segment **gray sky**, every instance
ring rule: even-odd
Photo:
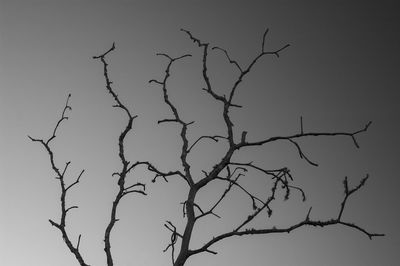
[[[207,265],[342,266],[397,265],[400,245],[398,205],[399,124],[398,90],[400,63],[400,25],[395,1],[302,1],[91,1],[1,0],[0,5],[0,261],[2,265],[17,266],[77,265],[57,230],[48,223],[49,218],[57,220],[59,216],[59,189],[44,149],[28,140],[27,135],[44,139],[50,135],[59,116],[68,93],[72,93],[70,118],[61,128],[53,146],[59,166],[71,159],[70,182],[83,168],[87,170],[79,185],[69,194],[68,203],[81,207],[71,212],[67,222],[74,240],[82,232],[81,250],[90,265],[106,265],[102,240],[116,186],[111,174],[120,168],[117,153],[117,137],[126,120],[122,113],[112,108],[113,102],[105,90],[101,64],[90,58],[106,51],[115,40],[118,49],[108,57],[111,78],[120,97],[138,118],[127,141],[128,160],[150,160],[164,170],[179,168],[179,147],[178,128],[172,125],[157,125],[156,121],[171,116],[162,99],[161,88],[147,83],[150,79],[162,77],[167,61],[154,54],[161,51],[176,57],[190,52],[194,56],[173,66],[170,95],[186,121],[196,120],[189,134],[191,141],[204,134],[222,134],[220,107],[202,90],[200,50],[179,29],[186,28],[200,39],[224,48],[242,65],[247,65],[260,50],[263,31],[270,27],[266,47],[272,51],[290,42],[291,47],[283,52],[280,58],[267,57],[260,61],[238,91],[236,102],[245,108],[231,112],[236,132],[247,129],[249,139],[256,140],[276,135],[292,134],[299,132],[299,117],[303,117],[305,131],[352,131],[361,128],[369,121],[373,121],[370,130],[357,138],[362,149],[356,149],[349,138],[306,139],[300,143],[307,155],[321,165],[316,168],[299,159],[296,150],[285,142],[241,152],[236,159],[246,162],[253,161],[267,168],[290,167],[297,183],[310,195],[305,203],[298,203],[296,195],[288,202],[277,201],[272,219],[263,216],[254,223],[254,227],[292,224],[304,218],[309,207],[313,205],[312,218],[336,217],[343,194],[342,181],[346,175],[354,186],[368,173],[370,177],[366,186],[351,199],[344,214],[344,221],[353,222],[372,232],[385,233],[385,237],[371,240],[358,232],[337,226],[329,228],[303,228],[290,234],[234,238],[214,246],[219,255],[202,254],[191,258],[187,266]],[[184,225],[180,205],[186,196],[185,184],[177,179],[151,184],[149,175],[140,169],[129,178],[148,183],[148,196],[134,195],[125,199],[118,210],[120,221],[115,228],[111,243],[117,265],[170,265],[170,253],[162,253],[171,236],[162,224],[169,219],[180,228]],[[229,230],[251,211],[251,203],[237,190],[219,212],[224,219],[209,219],[195,228],[193,247],[202,244],[215,233]],[[210,79],[223,92],[230,86],[238,73],[220,52],[211,52],[210,57]],[[192,155],[193,169],[201,177],[201,169],[210,169],[225,147],[206,143]],[[243,183],[262,194],[265,183],[262,177],[250,172]],[[199,195],[202,204],[207,205],[223,187],[216,185],[215,190]]]

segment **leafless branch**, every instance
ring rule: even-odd
[[[256,217],[265,209],[267,209],[268,218],[269,217],[271,217],[272,213],[272,208],[271,210],[270,204],[272,201],[276,199],[276,196],[275,198],[277,187],[278,187],[279,179],[275,179],[275,180],[271,188],[271,194],[261,207],[253,206],[253,213],[249,215],[248,216],[244,221],[240,223],[240,225],[236,227],[233,231],[239,232],[238,231],[249,223]]]
[[[314,220],[310,219],[311,207],[309,210],[305,219],[291,226],[284,228],[276,228],[276,227],[265,229],[256,229],[234,230],[230,232],[225,233],[213,238],[209,241],[202,247],[196,250],[192,250],[193,254],[203,252],[211,246],[216,243],[226,238],[234,236],[252,235],[259,234],[287,233],[306,226],[314,226],[323,227],[333,225],[341,225],[358,230],[364,234],[369,238],[372,239],[373,237],[384,236],[384,234],[378,233],[371,233],[361,227],[356,225],[352,223],[342,221],[341,218],[346,203],[349,196],[353,193],[360,189],[365,183],[368,176],[363,179],[357,187],[351,190],[348,190],[347,185],[347,177],[344,182],[345,184],[346,192],[345,197],[341,205],[341,208],[338,216],[336,219],[320,220]]]
[[[132,193],[136,193],[146,195],[145,190],[145,185],[140,183],[126,187],[125,184],[127,175],[137,164],[130,165],[125,156],[125,137],[132,129],[133,121],[137,116],[132,116],[129,110],[122,102],[112,86],[112,82],[109,77],[108,66],[105,57],[110,53],[115,50],[115,43],[113,43],[112,47],[104,53],[98,56],[94,56],[93,59],[99,59],[103,65],[103,73],[105,80],[106,89],[113,98],[116,103],[114,106],[123,110],[128,115],[128,120],[123,130],[120,134],[118,140],[119,156],[122,166],[121,171],[112,174],[118,176],[117,186],[118,184],[118,191],[112,204],[110,220],[105,230],[104,239],[105,245],[104,249],[107,259],[107,266],[113,266],[114,264],[111,249],[111,244],[110,239],[112,230],[115,224],[118,220],[116,217],[117,209],[121,199],[126,195]],[[133,189],[137,187],[140,189]]]
[[[56,138],[56,133],[59,127],[63,121],[69,119],[66,115],[66,111],[72,109],[69,105],[69,100],[72,94],[69,94],[67,98],[66,103],[63,109],[61,117],[57,122],[51,137],[46,140],[33,138],[30,136],[28,136],[30,140],[34,142],[38,142],[44,147],[47,152],[49,156],[51,166],[56,175],[56,178],[59,182],[61,190],[60,202],[61,212],[60,222],[54,222],[53,220],[49,219],[50,224],[55,227],[61,232],[63,239],[71,253],[73,254],[78,262],[81,266],[89,266],[84,260],[82,255],[79,250],[80,240],[75,248],[71,241],[70,237],[66,229],[66,220],[68,211],[79,207],[75,205],[68,208],[66,202],[67,192],[70,188],[77,184],[84,171],[82,171],[75,182],[67,186],[65,182],[65,175],[70,162],[67,162],[62,172],[61,173],[59,169],[56,165],[54,154],[50,146],[50,142]]]
[[[123,192],[122,196],[124,196],[131,193],[138,193],[143,195],[147,195],[145,191],[146,185],[142,183],[137,183],[135,184],[134,184],[125,188]],[[139,189],[132,189],[136,187],[139,187]]]
[[[78,238],[78,243],[77,241],[76,249],[79,250],[80,243],[81,239],[81,233]]]
[[[308,137],[313,137],[328,136],[332,137],[345,136],[351,137],[356,147],[359,148],[359,146],[356,140],[356,135],[360,133],[365,132],[367,131],[372,122],[368,122],[362,129],[352,132],[316,132],[302,133],[286,136],[277,136],[268,138],[264,140],[252,142],[248,142],[240,143],[238,144],[238,148],[252,146],[258,146],[273,142],[280,140],[291,140],[303,138]]]
[[[226,102],[226,98],[222,96],[217,94],[213,89],[208,75],[207,61],[208,57],[209,43],[205,43],[194,37],[190,31],[183,29],[181,29],[181,31],[186,33],[192,41],[200,47],[203,48],[202,69],[203,78],[206,84],[206,88],[204,90],[210,94],[213,98],[224,103]]]
[[[361,180],[359,184],[354,188],[349,190],[348,183],[348,179],[346,176],[343,182],[344,188],[345,196],[341,204],[341,206],[338,217],[337,219],[340,220],[342,216],[345,206],[346,203],[350,195],[357,191],[363,186],[364,186],[366,182],[369,177],[368,173],[366,176],[366,177]]]
[[[166,182],[168,182],[167,177],[173,176],[176,175],[181,177],[182,178],[189,184],[184,174],[180,171],[179,170],[173,171],[164,172],[155,167],[154,165],[147,161],[142,161],[144,162],[138,162],[134,165],[146,165],[148,170],[154,173],[155,175],[152,181],[154,183],[158,177],[162,177]]]
[[[189,153],[192,149],[200,140],[205,139],[210,139],[216,142],[218,142],[218,139],[225,139],[227,138],[222,136],[216,135],[214,136],[202,136],[197,139],[188,149],[188,151]]]
[[[80,179],[83,174],[85,170],[83,169],[77,178],[75,182],[69,185],[66,189],[66,191],[73,187],[74,186],[79,183]]]
[[[241,185],[235,180],[234,179],[230,179],[219,177],[217,177],[213,180],[220,180],[225,181],[232,185],[237,187],[242,191],[249,196],[252,202],[252,205],[254,209],[258,208],[255,206],[257,206],[256,202],[263,203],[261,204],[265,203],[260,199],[251,193]],[[238,175],[239,178],[242,175]]]
[[[266,55],[274,55],[278,57],[279,57],[279,53],[290,46],[291,45],[287,44],[279,49],[278,49],[274,51],[270,51],[266,52],[265,49],[265,42],[266,36],[268,32],[268,28],[264,33],[263,35],[262,46],[261,52],[255,57],[247,67],[243,69],[236,61],[232,60],[231,59],[227,51],[224,49],[217,47],[215,48],[222,51],[223,51],[228,59],[230,63],[235,64],[240,71],[240,74],[231,89],[230,94],[228,101],[230,103],[232,102],[235,92],[237,88],[243,80],[246,75],[251,71],[252,67],[256,64],[259,59]]]
[[[301,115],[300,120],[300,133],[303,134],[304,134],[303,123],[303,119]]]
[[[318,165],[318,164],[310,160],[303,152],[299,144],[293,140],[291,139],[287,139],[293,144],[294,144],[298,151],[300,158],[305,160],[310,164],[317,167]]]
[[[285,198],[283,199],[288,200],[289,198],[291,188],[292,189],[298,190],[301,194],[302,196],[302,200],[305,201],[306,199],[305,192],[300,187],[294,186],[290,184],[288,178],[292,181],[293,181],[293,177],[290,173],[290,170],[286,167],[278,169],[270,170],[264,169],[260,167],[255,165],[251,162],[247,163],[240,163],[232,162],[229,164],[234,165],[238,165],[240,166],[252,168],[265,174],[269,176],[271,176],[272,179],[276,179],[283,187],[286,191]]]
[[[234,185],[237,184],[238,180],[243,174],[242,172],[237,174],[235,178],[232,179],[232,177],[236,172],[238,169],[246,173],[247,169],[240,167],[234,168],[236,169],[232,172],[231,173],[229,166],[227,166],[227,177],[225,178],[219,178],[225,181],[227,181],[228,185],[227,187],[216,202],[214,204],[207,212],[204,212],[200,215],[196,217],[196,220],[211,214],[219,218],[221,218],[220,216],[214,213],[214,211],[216,208],[222,201],[231,190]],[[254,199],[252,195],[251,194],[251,198],[254,205]]]
[[[190,166],[187,161],[187,156],[189,152],[187,134],[188,125],[194,122],[187,123],[183,121],[180,117],[177,109],[174,104],[170,101],[167,88],[167,83],[170,76],[170,72],[172,64],[176,61],[190,56],[192,55],[187,54],[177,57],[173,58],[166,54],[162,53],[158,53],[157,55],[166,57],[169,61],[165,71],[165,75],[162,82],[155,82],[162,86],[162,90],[164,98],[164,102],[168,105],[172,112],[174,117],[173,119],[167,119],[161,120],[157,123],[168,122],[178,122],[181,126],[181,130],[180,134],[182,142],[182,146],[180,158],[184,171],[185,180],[187,181],[191,187],[194,183],[190,170]],[[150,80],[151,82],[155,80]],[[160,175],[165,176],[166,175]]]
[[[56,133],[60,125],[63,121],[68,119],[68,118],[65,114],[67,110],[72,110],[72,109],[69,105],[69,100],[71,96],[71,94],[68,94],[68,95],[64,109],[63,109],[61,118],[58,120],[56,125],[53,131],[53,132],[52,136],[46,141],[47,146],[56,136]]]
[[[172,264],[176,263],[175,262],[174,256],[175,252],[175,246],[178,237],[182,238],[182,235],[178,233],[175,226],[169,221],[168,220],[166,224],[163,225],[172,232],[170,240],[170,244],[162,251],[165,252],[171,247],[171,254]]]
[[[224,49],[216,46],[211,49],[213,50],[219,50],[223,52],[224,52],[224,53],[227,58],[229,62],[230,63],[234,65],[238,68],[240,72],[243,72],[243,70],[237,62],[236,60],[232,60],[227,51],[227,50]]]

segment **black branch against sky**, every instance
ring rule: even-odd
[[[118,138],[118,154],[122,168],[111,175],[117,178],[118,189],[111,207],[110,218],[104,233],[104,249],[108,266],[114,266],[111,245],[111,233],[118,220],[117,211],[122,198],[133,193],[146,195],[145,184],[138,182],[126,185],[128,175],[138,166],[145,166],[154,176],[151,181],[155,183],[160,176],[167,182],[169,178],[175,176],[186,182],[187,196],[183,203],[183,215],[185,219],[185,226],[181,229],[177,228],[172,221],[166,221],[164,225],[171,234],[170,241],[163,252],[171,250],[171,261],[174,266],[183,266],[189,257],[205,252],[213,254],[218,254],[211,248],[217,243],[231,237],[247,235],[261,235],[287,233],[306,226],[324,227],[334,225],[341,225],[358,231],[370,238],[385,235],[378,233],[372,233],[360,226],[342,219],[349,198],[366,184],[368,175],[354,188],[349,188],[347,176],[343,181],[344,193],[337,216],[329,219],[311,218],[311,206],[302,220],[293,222],[291,226],[256,228],[250,227],[252,221],[262,213],[266,213],[270,218],[273,214],[271,203],[277,199],[277,194],[280,190],[284,192],[284,200],[288,200],[294,191],[300,195],[302,200],[306,201],[306,193],[302,188],[293,184],[294,177],[288,167],[267,169],[252,162],[232,161],[233,156],[241,149],[254,149],[277,141],[288,141],[295,147],[301,159],[312,166],[319,166],[305,154],[298,140],[304,138],[327,137],[343,137],[350,138],[358,149],[357,135],[368,131],[371,121],[356,131],[334,131],[326,132],[304,131],[302,116],[300,120],[300,128],[299,132],[284,136],[273,136],[254,141],[247,141],[247,131],[235,132],[230,112],[232,108],[241,108],[242,106],[234,102],[236,93],[242,87],[242,82],[257,64],[267,56],[280,57],[281,52],[288,48],[289,44],[268,52],[265,46],[268,29],[263,33],[260,50],[248,65],[242,65],[232,58],[226,49],[216,46],[210,48],[210,44],[195,37],[189,30],[181,29],[183,33],[202,50],[201,61],[202,70],[201,77],[205,85],[203,91],[222,106],[223,125],[226,131],[225,135],[203,135],[192,141],[187,136],[194,121],[184,121],[180,115],[179,109],[169,94],[169,82],[174,64],[182,60],[187,60],[193,56],[188,53],[174,58],[164,52],[156,55],[168,60],[163,78],[148,81],[161,87],[164,102],[169,108],[172,115],[158,121],[158,124],[171,123],[178,125],[181,144],[179,156],[182,170],[178,168],[168,171],[162,171],[149,161],[137,161],[133,163],[127,160],[125,150],[125,138],[131,132],[136,115],[132,115],[130,111],[120,98],[112,86],[106,57],[115,50],[115,43],[104,54],[92,57],[102,63],[106,90],[115,102],[114,107],[123,111],[127,117],[127,121]],[[247,217],[237,221],[236,226],[225,232],[214,236],[198,247],[191,247],[194,228],[197,222],[205,217],[211,216],[222,218],[216,211],[221,205],[226,197],[234,189],[244,193],[252,203],[252,209]],[[65,178],[70,162],[66,162],[62,171],[57,165],[50,144],[55,138],[62,123],[69,118],[65,113],[71,109],[69,102],[71,95],[69,94],[60,118],[57,122],[52,134],[48,139],[39,139],[28,136],[31,141],[40,143],[48,153],[51,166],[61,187],[60,201],[61,205],[61,215],[59,223],[49,219],[51,225],[59,230],[68,248],[81,266],[89,266],[85,261],[80,251],[81,235],[78,236],[77,244],[73,244],[66,229],[66,219],[69,211],[78,207],[77,205],[67,206],[67,192],[78,184],[85,170],[82,170],[75,180],[67,186]],[[208,63],[210,51],[222,52],[230,64],[234,66],[238,73],[227,96],[216,90],[210,78]],[[224,141],[228,144],[223,155],[210,171],[202,170],[201,177],[191,171],[193,162],[188,160],[189,154],[205,141]],[[262,198],[241,184],[241,177],[248,175],[249,170],[257,171],[273,183]],[[209,189],[215,182],[223,182],[227,186],[207,210],[201,206],[196,197],[200,191]]]
[[[105,244],[104,249],[107,259],[107,266],[113,266],[114,264],[111,248],[111,233],[117,221],[120,221],[117,217],[117,212],[118,206],[122,198],[128,194],[135,193],[146,195],[145,188],[145,184],[138,182],[132,185],[126,185],[126,178],[130,171],[140,164],[137,162],[132,164],[126,159],[125,150],[125,139],[128,133],[132,130],[133,122],[138,115],[132,116],[129,110],[121,101],[119,97],[112,87],[112,82],[109,77],[108,68],[108,64],[105,59],[106,55],[115,50],[115,43],[113,43],[112,47],[106,52],[101,55],[92,58],[100,60],[103,65],[103,72],[106,84],[106,89],[113,98],[116,103],[112,107],[120,108],[127,114],[128,118],[127,124],[119,136],[118,140],[119,156],[122,166],[120,171],[113,173],[113,176],[117,176],[118,180],[117,182],[118,190],[112,205],[110,219],[105,231],[104,238],[104,242]]]
[[[49,218],[49,222],[61,232],[63,239],[68,248],[74,255],[77,260],[81,266],[89,266],[85,261],[79,249],[80,244],[81,240],[81,234],[79,235],[76,246],[73,244],[66,228],[66,223],[67,215],[70,210],[78,208],[79,206],[75,205],[68,207],[66,201],[67,196],[67,192],[72,188],[79,183],[80,179],[84,172],[84,170],[82,170],[75,181],[69,185],[66,184],[65,177],[68,168],[71,162],[70,161],[66,162],[63,170],[61,172],[55,161],[54,153],[50,145],[52,141],[56,138],[56,134],[63,121],[68,120],[68,115],[67,117],[66,112],[72,110],[69,104],[71,94],[69,94],[62,112],[61,118],[57,122],[52,134],[47,140],[34,138],[30,136],[28,136],[33,142],[37,142],[41,144],[45,149],[48,153],[51,166],[56,175],[55,177],[59,182],[61,190],[60,200],[61,214],[60,221],[56,222]]]

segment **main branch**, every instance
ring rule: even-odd
[[[112,86],[112,82],[109,77],[108,68],[108,64],[105,59],[108,54],[115,50],[115,43],[113,43],[112,47],[106,52],[98,56],[94,56],[93,59],[97,59],[101,61],[103,65],[103,72],[106,84],[106,89],[112,96],[116,104],[113,106],[123,110],[127,114],[128,120],[118,139],[119,156],[121,163],[121,170],[112,175],[118,177],[117,186],[118,184],[118,191],[112,204],[110,219],[105,231],[104,239],[105,245],[104,250],[106,254],[107,262],[107,266],[113,266],[114,264],[111,249],[111,233],[114,226],[118,219],[116,218],[118,206],[122,198],[128,194],[135,193],[146,195],[145,190],[145,184],[139,183],[139,182],[133,185],[125,185],[127,174],[136,166],[141,163],[130,164],[125,155],[125,139],[127,135],[132,129],[133,121],[137,116],[132,116],[128,108],[123,104]]]

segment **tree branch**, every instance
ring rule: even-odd
[[[117,210],[121,199],[126,195],[132,193],[136,193],[146,195],[145,190],[145,185],[140,183],[126,187],[125,184],[127,174],[138,164],[134,164],[129,166],[130,162],[126,160],[125,153],[125,138],[132,129],[133,121],[137,116],[132,116],[129,110],[120,100],[116,92],[112,87],[112,82],[109,77],[108,64],[105,59],[108,54],[115,50],[115,43],[113,43],[112,47],[104,53],[98,56],[94,56],[93,59],[99,59],[103,65],[103,73],[105,80],[106,89],[113,98],[116,103],[114,106],[123,110],[128,115],[128,120],[123,130],[120,134],[118,140],[119,156],[122,167],[120,171],[113,174],[113,176],[118,176],[117,186],[118,184],[118,191],[112,204],[110,220],[105,230],[104,237],[105,246],[104,250],[106,254],[107,262],[107,266],[113,266],[114,264],[111,249],[111,244],[110,239],[112,230],[115,224],[118,220],[116,217]],[[138,189],[132,189],[136,187],[141,187]]]
[[[237,184],[239,178],[245,174],[241,173],[238,173],[236,177],[233,180],[232,177],[235,173],[237,170],[241,170],[246,173],[247,169],[240,167],[235,168],[235,169],[232,173],[228,165],[227,170],[227,177],[225,178],[219,178],[225,181],[227,181],[228,185],[227,187],[216,202],[214,204],[207,212],[204,212],[200,215],[196,217],[196,220],[211,214],[219,218],[221,218],[220,216],[214,213],[214,211],[216,208],[222,201],[231,190],[234,185]],[[251,194],[251,198],[254,205],[254,199],[252,195]]]
[[[47,152],[49,156],[51,166],[56,175],[56,178],[59,182],[61,190],[60,203],[61,213],[60,222],[58,223],[54,222],[53,220],[49,219],[50,224],[55,227],[61,232],[63,239],[71,253],[73,254],[78,262],[82,266],[89,266],[84,260],[82,255],[79,250],[80,238],[77,247],[74,247],[66,230],[66,220],[68,211],[75,208],[79,208],[76,206],[66,207],[66,198],[68,189],[72,187],[77,184],[84,171],[81,172],[76,181],[68,186],[66,186],[65,181],[65,175],[70,162],[67,162],[62,172],[61,173],[59,169],[56,165],[53,152],[50,146],[50,142],[56,138],[56,134],[59,127],[63,121],[69,119],[66,115],[66,110],[72,110],[69,104],[69,100],[72,94],[68,94],[68,96],[61,117],[57,122],[51,137],[46,140],[33,138],[30,136],[28,136],[30,140],[34,142],[38,142],[44,147]]]
[[[192,149],[200,140],[205,139],[210,139],[216,142],[218,142],[219,137],[221,139],[226,139],[226,137],[217,135],[213,136],[202,136],[197,139],[188,149],[188,151],[189,153]]]
[[[361,180],[360,184],[356,187],[350,190],[348,189],[347,180],[347,176],[344,181],[345,191],[345,196],[342,202],[338,217],[334,219],[322,220],[314,220],[310,219],[311,207],[307,214],[305,219],[291,226],[284,228],[277,228],[275,227],[263,229],[250,229],[240,230],[236,229],[230,232],[218,235],[210,240],[200,248],[192,251],[193,254],[204,252],[210,247],[214,244],[224,239],[235,236],[252,235],[262,234],[264,235],[268,234],[281,233],[289,233],[297,229],[307,226],[315,226],[322,227],[334,225],[342,225],[359,231],[364,234],[369,238],[372,239],[373,237],[384,236],[384,234],[378,233],[372,233],[361,227],[352,223],[342,221],[341,217],[349,196],[360,189],[361,187],[365,185],[365,181],[368,179],[368,175],[363,179]]]
[[[234,65],[238,68],[241,73],[243,72],[243,70],[237,62],[236,60],[232,60],[227,51],[227,50],[224,49],[217,46],[216,46],[211,49],[213,50],[219,50],[223,52],[227,58],[229,62],[229,63]]]
[[[190,54],[186,54],[175,58],[173,58],[168,55],[164,53],[157,53],[157,55],[166,57],[169,61],[165,71],[165,75],[162,82],[158,82],[153,79],[148,82],[154,82],[162,86],[162,90],[164,98],[164,102],[168,105],[172,112],[174,117],[173,119],[165,119],[158,121],[158,123],[169,122],[175,122],[181,124],[181,130],[180,134],[182,142],[181,154],[180,157],[182,165],[184,169],[184,175],[186,180],[191,187],[194,183],[190,170],[190,166],[187,161],[187,156],[189,152],[187,134],[188,125],[192,124],[194,122],[187,123],[183,121],[180,117],[177,109],[174,104],[170,100],[168,95],[167,84],[168,80],[170,76],[170,70],[173,63],[178,60],[191,56]],[[165,176],[166,175],[160,175]]]
[[[170,244],[162,251],[165,252],[171,247],[171,252],[172,266],[175,262],[174,256],[175,250],[175,245],[177,241],[178,237],[182,238],[182,235],[178,233],[175,226],[169,221],[168,220],[166,224],[163,225],[172,232],[170,240]]]
[[[264,140],[252,142],[243,142],[238,144],[237,148],[245,147],[250,146],[258,146],[280,140],[290,140],[307,137],[331,136],[346,136],[351,137],[356,147],[359,148],[359,146],[355,138],[356,135],[360,133],[365,132],[367,131],[372,122],[370,120],[362,129],[352,132],[317,132],[301,133],[288,136],[277,136],[268,138]]]

